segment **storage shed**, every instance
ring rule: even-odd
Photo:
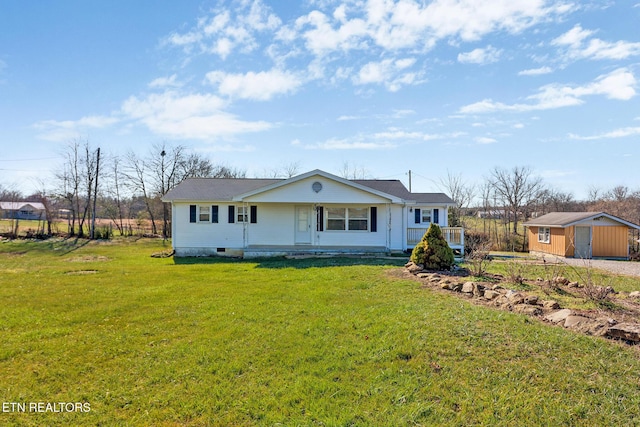
[[[596,257],[629,259],[629,228],[640,230],[640,226],[603,212],[553,212],[523,223],[528,230],[529,251],[535,253],[549,254],[564,257],[571,257],[588,259]]]

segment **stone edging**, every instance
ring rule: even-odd
[[[640,323],[619,323],[613,318],[600,316],[594,318],[590,314],[578,313],[566,308],[562,309],[556,300],[542,300],[534,295],[529,295],[524,292],[506,289],[499,285],[488,285],[482,282],[466,281],[464,277],[449,275],[442,273],[425,270],[412,262],[405,264],[406,270],[428,286],[436,287],[461,294],[500,309],[537,317],[549,323],[590,335],[623,340],[631,344],[640,343]]]

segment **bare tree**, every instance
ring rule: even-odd
[[[156,226],[154,209],[152,207],[152,201],[153,197],[150,186],[150,179],[148,175],[148,166],[144,159],[140,157],[133,152],[128,152],[126,159],[126,167],[123,174],[132,192],[142,195],[145,207],[152,225],[152,233],[157,235],[157,226]]]
[[[464,181],[461,174],[455,175],[448,171],[447,172],[447,176],[440,179],[439,186],[444,191],[454,200],[455,204],[449,211],[449,225],[454,226],[462,226],[462,210],[468,207],[474,196],[475,189],[473,184],[469,184]]]
[[[65,202],[70,211],[69,235],[74,236],[76,232],[76,220],[78,224],[78,237],[84,237],[84,229],[85,223],[90,215],[89,212],[95,180],[98,172],[96,168],[97,164],[97,152],[87,140],[76,139],[69,142],[66,146],[63,153],[64,159],[63,163],[54,175],[57,182],[56,196]]]
[[[521,212],[526,220],[528,215],[528,206],[533,201],[543,188],[543,180],[539,177],[533,176],[530,167],[517,166],[509,170],[496,167],[491,171],[491,176],[490,180],[496,193],[513,220],[513,233],[518,235],[518,219]]]
[[[81,181],[84,187],[85,195],[82,205],[82,213],[79,217],[79,226],[78,237],[84,237],[84,224],[90,217],[90,212],[91,203],[93,199],[92,195],[94,191],[94,184],[97,178],[98,170],[97,171],[98,153],[92,148],[87,140],[85,140],[82,146],[84,156],[81,159],[81,164],[84,175]]]
[[[274,167],[270,169],[266,168],[263,171],[260,175],[266,178],[290,178],[298,174],[300,168],[300,164],[297,160],[296,162],[284,163],[277,167]]]
[[[120,157],[114,156],[108,161],[108,168],[109,172],[105,173],[105,177],[108,181],[105,187],[107,189],[102,201],[104,212],[111,220],[121,235],[125,235],[124,222],[123,189],[122,182],[122,161]]]
[[[369,174],[367,170],[363,166],[351,165],[348,161],[344,161],[340,170],[339,174],[342,178],[349,179],[365,179]]]
[[[43,222],[42,235],[51,236],[52,234],[52,225],[54,214],[51,201],[50,195],[52,192],[47,188],[47,184],[44,179],[38,178],[36,181],[37,187],[37,191],[35,195],[34,195],[37,200],[42,203],[45,209],[45,214],[46,218],[44,220],[46,224],[46,231],[45,231]]]

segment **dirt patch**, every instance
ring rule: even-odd
[[[81,262],[79,263],[88,262],[101,262],[110,261],[110,258],[104,256],[82,255],[84,256],[79,256],[71,258],[66,261],[71,262]]]
[[[0,255],[2,255],[9,258],[18,257],[24,256],[27,252],[28,251],[23,251],[21,252],[7,252]]]
[[[67,275],[82,275],[97,274],[98,272],[98,270],[78,270],[74,271],[70,271],[65,273]]]

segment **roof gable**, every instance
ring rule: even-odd
[[[361,192],[396,203],[402,202],[402,198],[385,192],[369,186],[363,185],[355,181],[345,179],[320,170],[314,170],[309,172],[256,189],[243,194],[236,195],[233,200],[240,201],[247,199],[257,199],[264,198],[264,194],[268,192],[273,192],[286,187],[294,188],[298,184],[307,181],[312,181],[316,180],[322,184],[322,180],[326,183],[336,183],[344,187]],[[316,193],[316,200],[326,198],[321,196],[322,190],[309,190]],[[263,197],[258,196],[263,195]]]

